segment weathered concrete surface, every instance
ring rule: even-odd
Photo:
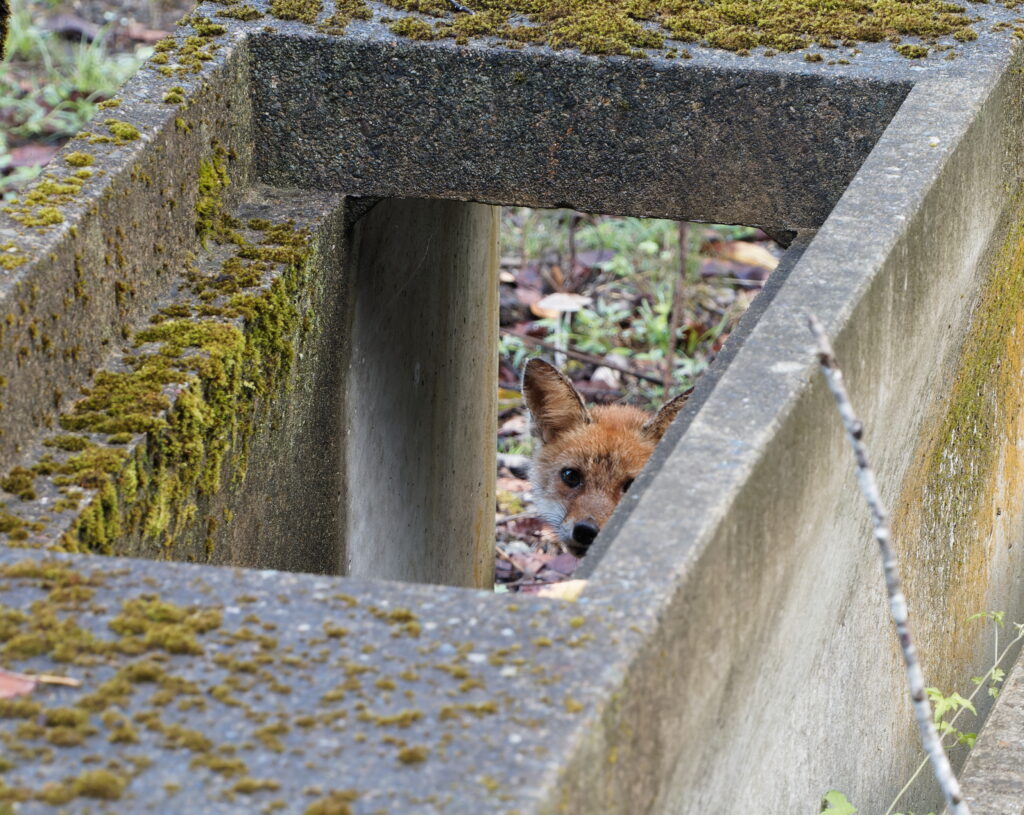
[[[355,225],[347,283],[353,311],[346,332],[349,362],[345,376],[345,414],[340,432],[347,446],[347,540],[352,541],[340,573],[355,576],[490,588],[493,582],[494,439],[497,411],[493,374],[497,342],[498,209],[492,206],[457,202],[390,199],[377,205]]]
[[[790,228],[814,228],[822,222],[907,93],[908,82],[733,69],[711,65],[682,70],[673,61],[616,59],[598,68],[593,60],[564,53],[527,53],[440,43],[428,47],[379,35],[347,39],[257,35],[251,43],[262,63],[253,76],[258,173],[264,181],[378,196],[432,196],[541,207],[571,206],[582,210]],[[323,88],[314,110],[303,88]]]
[[[97,269],[138,244],[104,230],[98,188],[64,203],[65,225],[24,229],[0,215],[0,238],[28,261],[14,267],[0,294],[25,317],[3,348],[12,371],[10,465],[57,414],[51,387],[81,388],[123,326],[145,320],[180,283],[197,240],[203,162],[222,151],[241,168],[226,202],[232,208],[255,178],[281,187],[338,185],[329,193],[448,197],[759,223],[773,227],[819,227],[814,239],[797,243],[771,298],[755,308],[606,531],[585,594],[575,606],[445,588],[317,576],[72,557],[74,575],[8,566],[43,554],[0,550],[4,665],[24,669],[68,670],[84,679],[84,690],[44,689],[35,697],[49,708],[76,706],[87,715],[6,707],[0,733],[11,760],[0,795],[32,813],[54,803],[84,813],[98,779],[76,776],[104,755],[123,811],[248,812],[273,805],[299,812],[332,790],[356,812],[791,812],[815,810],[825,789],[842,788],[863,811],[882,811],[916,763],[917,747],[882,595],[879,569],[837,421],[815,369],[802,316],[813,308],[833,334],[899,530],[914,618],[931,683],[961,689],[987,665],[989,636],[965,614],[991,607],[1020,618],[1022,510],[1017,499],[1022,316],[1019,44],[1009,31],[988,30],[1016,13],[986,4],[979,39],[956,61],[907,61],[880,45],[849,66],[804,63],[800,53],[768,60],[700,52],[687,64],[584,58],[569,52],[398,42],[374,19],[337,41],[296,22],[231,23],[223,35],[196,19],[173,50],[127,89],[118,116],[140,128],[139,142],[112,146],[104,184],[120,185],[142,224],[148,173],[131,172],[134,161],[178,154],[182,207],[162,196],[178,237],[165,281],[136,286],[137,307],[123,324],[99,308],[93,334],[70,307],[51,319],[32,284],[74,281],[74,244],[90,231],[104,239],[79,246]],[[45,318],[91,337],[80,358],[17,373],[18,345],[35,339]],[[433,221],[446,211],[482,240],[487,217],[474,205],[377,204]],[[215,95],[231,65],[240,72],[231,89],[245,113],[233,129]],[[174,72],[191,58],[186,35],[209,39],[196,76]],[[382,354],[372,303],[363,303],[367,353]],[[351,528],[345,510],[310,511],[314,495],[297,510]],[[344,447],[323,453],[320,468],[357,466]],[[925,811],[937,798],[930,786],[915,791],[906,807]],[[266,541],[245,512],[261,540],[245,551],[285,551],[291,541]],[[390,227],[370,210],[369,233],[382,242]],[[332,530],[318,552],[346,561]],[[486,303],[483,272],[474,287],[468,302]],[[334,428],[353,416],[343,392]],[[252,488],[270,496],[274,482],[263,472]],[[406,258],[410,247],[379,244],[390,257]],[[472,400],[473,382],[456,380],[462,402]],[[423,564],[402,563],[403,576],[423,576]],[[366,375],[340,339],[340,358]],[[449,448],[458,438],[445,426],[437,434]],[[402,400],[417,392],[406,370]]]
[[[296,292],[294,307],[303,317],[301,328],[291,340],[295,344],[290,374],[275,393],[265,395],[258,411],[259,418],[243,449],[235,452],[246,460],[230,462],[225,468],[221,492],[200,516],[219,520],[209,535],[214,546],[206,559],[233,565],[333,574],[344,557],[345,540],[341,532],[342,507],[338,497],[345,485],[343,436],[332,431],[344,401],[343,354],[346,323],[345,275],[353,215],[350,204],[336,195],[314,196],[294,190],[282,191],[260,186],[250,192],[251,203],[238,209],[238,216],[244,220],[263,217],[309,224],[311,211],[318,215],[312,240],[315,248],[301,291]],[[195,543],[207,543],[207,529],[194,531]]]
[[[1020,91],[1013,70],[957,85],[920,82],[705,402],[674,427],[635,498],[625,503],[587,595],[598,605],[641,585],[654,596],[638,626],[648,634],[623,679],[623,690],[576,759],[573,810],[628,811],[629,801],[641,811],[794,811],[806,808],[827,789],[840,788],[864,811],[883,811],[918,760],[917,738],[885,604],[880,569],[837,416],[811,358],[804,316],[814,310],[834,337],[855,405],[863,418],[885,499],[892,505],[913,620],[929,683],[966,693],[971,675],[983,673],[989,656],[981,622],[966,623],[967,614],[994,607],[1020,619],[1023,515],[1014,494],[1021,380],[1000,374],[1019,371],[1014,325],[1020,317]],[[611,748],[620,758],[598,792],[589,768]],[[918,789],[905,804],[916,812],[937,804],[934,789]],[[960,388],[993,411],[958,416]],[[1000,326],[982,352],[970,350],[995,318]],[[922,479],[937,464],[946,482]],[[985,305],[994,301],[1009,309],[1005,317]],[[928,507],[927,525],[914,509]]]
[[[101,112],[89,131],[79,135],[47,168],[42,181],[66,185],[77,169],[63,160],[70,152],[85,152],[95,163],[81,169],[93,171],[77,193],[48,195],[28,212],[35,215],[44,206],[57,208],[63,221],[55,225],[27,227],[0,212],[0,245],[11,245],[9,257],[23,261],[13,268],[1,266],[0,295],[5,304],[0,363],[4,378],[0,463],[12,467],[21,448],[75,396],[69,383],[82,383],[128,329],[147,319],[157,298],[164,295],[195,245],[194,217],[182,217],[193,212],[198,195],[198,163],[211,154],[213,139],[226,151],[234,185],[224,192],[230,204],[247,183],[251,155],[248,51],[229,35],[222,38],[201,82],[178,76],[155,81],[155,66],[148,66],[120,92],[121,105]],[[112,138],[106,120],[126,121],[138,129],[139,137],[117,144],[91,141]],[[178,106],[162,101],[167,89],[187,84],[193,104],[183,116]]]

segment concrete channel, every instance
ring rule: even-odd
[[[813,310],[834,338],[894,520],[915,627],[930,684],[963,692],[991,661],[991,632],[969,616],[990,608],[1023,617],[1024,235],[1021,57],[1013,9],[972,5],[978,39],[914,60],[881,43],[864,45],[848,64],[794,54],[742,56],[704,48],[649,52],[646,59],[396,37],[376,14],[338,36],[266,13],[247,23],[202,4],[91,126],[55,158],[50,172],[0,219],[2,341],[0,631],[4,667],[75,676],[81,688],[42,686],[28,699],[0,703],[1,799],[19,811],[421,813],[816,813],[825,790],[840,788],[865,812],[882,812],[920,759],[875,552],[839,424],[816,370],[803,318]],[[576,603],[488,592],[492,538],[497,203],[747,224],[796,233],[794,244],[584,563],[589,585]],[[988,760],[1007,737],[982,733],[963,782],[980,811],[1021,811],[1019,762]],[[1013,677],[992,721],[1004,733],[1020,688]],[[907,799],[916,812],[940,803],[927,779]],[[997,788],[1001,810],[980,808]]]

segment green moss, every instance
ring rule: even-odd
[[[171,749],[186,749],[192,752],[205,753],[211,750],[214,746],[212,741],[200,731],[175,724],[163,727],[164,746]]]
[[[19,252],[16,244],[12,241],[7,241],[0,244],[0,269],[11,270],[17,268],[25,263],[28,258]]]
[[[76,167],[84,167],[91,166],[94,162],[94,158],[90,154],[80,151],[76,151],[68,154],[64,157],[65,162],[71,166]]]
[[[231,788],[233,792],[247,795],[262,791],[272,791],[280,789],[281,785],[280,782],[274,779],[258,779],[250,777],[243,777],[236,782]]]
[[[55,206],[45,206],[39,208],[33,215],[11,213],[13,217],[25,226],[49,226],[59,224],[64,221],[64,216]]]
[[[304,811],[304,815],[352,815],[353,811],[351,804],[358,799],[359,795],[355,790],[332,790],[326,797],[320,798],[310,804]]]
[[[103,122],[115,139],[115,144],[123,144],[140,139],[140,134],[136,127],[127,122],[119,120],[113,118],[109,118]]]
[[[190,763],[191,768],[205,767],[215,773],[229,777],[242,776],[248,771],[247,765],[243,760],[236,758],[207,753],[208,754],[196,756]]]
[[[309,24],[314,23],[322,8],[322,0],[271,0],[269,10],[272,15],[282,20],[297,20]]]
[[[424,762],[429,756],[429,748],[422,746],[409,746],[400,749],[397,755],[398,760],[404,764],[412,764]]]
[[[903,36],[919,37],[926,43],[897,50],[908,57],[916,57],[939,37],[951,36],[963,43],[972,37],[972,17],[962,6],[941,0],[832,0],[824,8],[819,0],[774,0],[771,4],[758,0],[634,0],[624,3],[613,0],[489,0],[473,4],[476,14],[460,14],[434,23],[407,17],[390,25],[394,33],[418,39],[453,37],[459,42],[474,36],[497,36],[510,44],[529,43],[545,44],[557,48],[576,48],[586,53],[642,56],[645,49],[663,47],[666,37],[747,54],[759,47],[775,52],[796,50],[816,44],[825,47],[840,43],[892,41],[897,44]],[[384,0],[395,8],[436,16],[448,14],[447,4],[438,0]]]
[[[24,501],[34,500],[36,496],[34,485],[35,476],[33,472],[22,467],[14,467],[7,476],[0,480],[0,488],[7,492],[15,495]]]
[[[227,29],[224,25],[212,22],[207,18],[198,16],[193,19],[192,26],[198,36],[205,37],[215,37],[226,33]]]
[[[47,727],[80,727],[86,724],[88,720],[88,714],[81,710],[73,708],[62,707],[58,708],[47,709],[43,714],[43,718]]]
[[[178,85],[169,89],[163,96],[163,102],[171,104],[181,104],[185,102],[184,89]]]
[[[138,731],[131,723],[126,721],[124,724],[108,728],[108,742],[112,744],[134,744],[140,741]]]
[[[252,6],[245,4],[236,4],[217,12],[216,16],[220,17],[231,18],[249,22],[263,17],[262,13]]]
[[[329,34],[338,35],[343,34],[352,20],[358,19],[367,20],[372,19],[372,12],[363,0],[335,0],[334,13],[317,26],[319,30]]]
[[[127,784],[127,779],[115,773],[103,769],[83,772],[73,781],[73,787],[77,796],[85,797],[103,800],[116,800],[120,799]]]
[[[40,703],[23,698],[17,698],[15,699],[0,699],[0,718],[9,719],[15,718],[28,719],[37,719],[42,712],[42,706]]]
[[[895,50],[903,56],[909,58],[916,59],[926,57],[930,51],[926,46],[909,44],[902,44],[895,46]]]
[[[404,17],[398,20],[388,24],[388,28],[395,34],[416,40],[431,40],[437,38],[434,28],[430,23],[415,17]]]
[[[259,222],[260,243],[250,243],[236,231],[242,226],[224,213],[220,194],[228,182],[226,151],[216,149],[200,170],[197,233],[235,244],[237,253],[224,261],[218,276],[204,275],[191,266],[186,277],[203,307],[166,309],[157,324],[137,333],[122,370],[98,372],[82,397],[59,420],[66,433],[47,440],[48,446],[74,455],[39,462],[28,474],[36,477],[52,473],[54,483],[61,488],[79,487],[93,491],[72,530],[63,537],[64,548],[110,553],[128,530],[163,543],[195,519],[196,495],[211,495],[221,489],[224,457],[234,449],[243,459],[259,399],[277,389],[287,376],[295,355],[294,343],[304,321],[295,304],[307,271],[308,235],[290,223]],[[24,540],[43,527],[6,512],[0,516],[0,529],[11,540]],[[194,647],[190,637],[163,638],[162,647],[187,651]],[[144,432],[149,438],[133,457],[121,446]],[[25,489],[26,473],[13,472],[11,486]],[[58,510],[77,509],[78,499],[62,498]],[[107,435],[107,445],[74,433]],[[168,396],[169,385],[177,395],[173,404]],[[193,316],[207,309],[209,318]]]
[[[230,184],[225,150],[214,150],[210,158],[200,161],[198,177],[198,198],[195,206],[196,218],[196,232],[204,246],[223,212],[222,192]]]
[[[49,437],[42,442],[46,446],[54,447],[61,450],[75,452],[84,450],[94,444],[83,436],[71,435],[59,435],[54,437]]]

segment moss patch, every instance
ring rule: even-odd
[[[82,175],[80,170],[64,176],[51,172],[45,174],[19,198],[13,199],[10,204],[2,209],[15,220],[26,226],[43,227],[63,223],[64,217],[59,207],[73,201],[81,192],[88,175]],[[0,267],[8,264],[0,262]]]
[[[338,35],[343,34],[351,21],[356,19],[367,20],[372,19],[372,12],[363,0],[335,0],[334,13],[317,26],[319,30],[329,34]]]
[[[90,154],[79,151],[68,153],[64,158],[65,162],[71,166],[76,167],[85,167],[90,166],[94,163],[94,159]]]
[[[104,123],[114,139],[114,143],[120,145],[140,139],[140,134],[137,128],[129,123],[117,119],[109,118]]]
[[[1018,495],[1024,488],[1024,453],[1018,441],[1024,436],[1024,384],[1016,374],[1024,360],[1024,192],[1018,191],[1006,237],[988,259],[991,271],[973,311],[951,380],[943,384],[947,398],[917,435],[921,439],[903,481],[893,511],[894,539],[905,562],[906,591],[911,602],[922,602],[928,607],[927,619],[948,621],[940,631],[924,626],[923,636],[932,638],[926,669],[944,683],[955,682],[957,668],[978,657],[968,651],[976,642],[975,633],[958,630],[973,613],[988,606],[994,558],[999,558],[998,541],[1016,542],[1020,515]],[[940,587],[956,585],[956,592],[942,591]]]
[[[351,805],[358,797],[358,793],[354,790],[333,790],[325,797],[319,799],[310,804],[305,810],[304,815],[352,815],[353,811]]]
[[[229,182],[226,151],[216,147],[199,166],[195,229],[199,238],[233,246],[234,251],[213,275],[190,263],[184,272],[188,298],[154,318],[155,324],[136,333],[117,370],[99,371],[80,399],[59,420],[64,432],[45,441],[59,453],[34,468],[10,470],[0,485],[26,500],[35,495],[38,478],[50,478],[54,490],[88,489],[93,495],[61,542],[65,550],[113,553],[121,540],[148,540],[160,547],[169,546],[178,532],[195,520],[197,498],[215,494],[222,488],[224,459],[232,449],[244,458],[258,406],[288,376],[304,322],[296,305],[308,269],[309,235],[292,224],[263,222],[245,238],[245,226],[225,213],[221,195]],[[20,521],[12,505],[0,528],[12,540],[25,540],[37,528]],[[167,646],[186,652],[192,647],[187,638]],[[124,445],[143,434],[149,437],[133,451]],[[60,500],[60,509],[76,509],[78,501]]]
[[[759,47],[776,51],[790,51],[815,45],[827,47],[888,40],[898,45],[905,36],[919,38],[926,44],[906,46],[899,53],[916,58],[940,37],[951,36],[962,42],[971,39],[975,20],[963,6],[938,0],[833,0],[826,4],[814,0],[670,0],[470,0],[465,4],[475,12],[427,23],[421,20],[399,21],[390,26],[395,33],[419,39],[453,37],[459,40],[482,35],[496,36],[512,43],[537,43],[559,48],[573,47],[590,54],[642,55],[643,49],[663,47],[667,38],[745,53]],[[440,0],[383,0],[394,8],[447,18],[448,5]]]
[[[270,0],[270,13],[279,19],[288,20],[298,20],[305,23],[312,24],[322,9],[322,0]]]
[[[263,13],[252,6],[244,4],[236,4],[217,12],[216,16],[220,17],[231,18],[249,22],[263,17]]]
[[[28,258],[19,252],[17,245],[12,241],[8,241],[0,244],[0,269],[11,270],[16,268],[24,264]]]

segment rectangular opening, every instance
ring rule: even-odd
[[[652,420],[670,400],[694,387],[723,349],[732,331],[776,268],[786,249],[758,228],[599,215],[574,211],[505,207],[501,218],[498,435],[495,591],[532,593],[572,578],[586,560],[589,572],[599,555],[590,536],[604,527],[649,453],[648,439],[637,433],[619,435],[597,432],[603,405],[637,407]],[[595,420],[592,429],[572,427],[544,447],[549,452],[531,474],[531,457],[542,444],[521,393],[524,365],[535,356],[554,363],[568,378]],[[571,469],[569,484],[559,478],[561,469]],[[788,244],[793,235],[775,233]],[[661,416],[674,416],[674,405]],[[611,451],[599,446],[613,440]]]

